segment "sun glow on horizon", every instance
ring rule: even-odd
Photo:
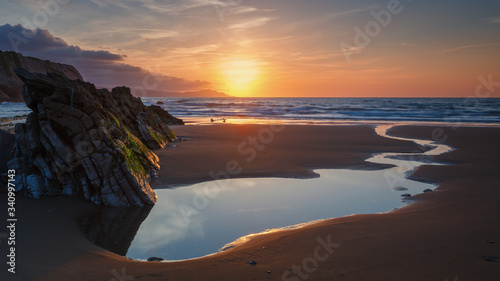
[[[248,96],[252,96],[252,91],[256,83],[259,79],[261,73],[258,63],[253,60],[229,59],[222,62],[220,66],[222,77],[227,85],[228,89],[230,95],[241,97]]]

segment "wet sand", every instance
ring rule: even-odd
[[[445,143],[459,149],[436,158],[453,165],[441,166],[423,166],[414,173],[413,178],[440,183],[438,191],[416,196],[414,204],[386,214],[357,215],[327,220],[301,228],[256,236],[248,242],[225,252],[202,258],[174,263],[136,262],[106,251],[92,244],[79,229],[79,220],[97,207],[87,202],[73,198],[46,198],[35,200],[17,197],[18,222],[16,230],[17,259],[15,280],[166,280],[365,280],[498,280],[500,273],[500,262],[487,262],[485,257],[500,257],[500,218],[499,161],[500,128],[444,128]],[[371,154],[381,152],[411,152],[419,149],[414,143],[378,137],[369,126],[287,126],[282,132],[275,132],[271,142],[263,133],[266,147],[251,145],[248,137],[259,136],[259,132],[270,127],[251,125],[226,125],[222,126],[188,126],[174,128],[177,135],[186,138],[185,142],[157,152],[161,160],[162,170],[155,184],[158,188],[210,179],[210,172],[232,171],[235,177],[274,176],[312,177],[312,168],[378,168],[364,162]],[[405,127],[394,128],[391,133],[406,137],[430,139],[435,127]],[[1,281],[6,276],[5,255],[1,255],[4,270],[0,274]],[[248,162],[251,146],[257,150],[255,158]],[[0,193],[0,200],[6,203],[6,193]],[[0,237],[3,254],[6,245],[4,239]],[[5,222],[5,212],[1,212],[0,219]],[[248,265],[253,259],[257,265]]]
[[[195,183],[213,179],[209,172],[219,175],[223,172],[228,172],[228,163],[235,164],[243,170],[239,173],[232,174],[231,178],[280,176],[281,177],[308,178],[317,176],[311,169],[323,168],[381,169],[387,166],[364,162],[373,154],[380,151],[395,152],[406,152],[418,150],[418,146],[411,142],[398,141],[381,137],[375,134],[372,126],[315,126],[289,125],[285,127],[276,127],[261,125],[215,125],[211,126],[178,126],[173,128],[177,136],[187,140],[173,149],[169,148],[156,152],[160,159],[162,167],[158,179],[153,182],[154,187],[166,187],[178,184]]]
[[[16,122],[17,123],[24,123],[26,120],[27,115],[21,115],[23,116],[7,117],[1,117],[0,120],[0,129],[4,130],[12,134],[14,134],[14,130]]]

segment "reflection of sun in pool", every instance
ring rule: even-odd
[[[256,61],[252,60],[229,60],[221,64],[221,71],[228,85],[230,92],[229,94],[239,96],[246,95],[257,79],[260,73],[258,65]]]

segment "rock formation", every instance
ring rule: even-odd
[[[4,152],[10,152],[15,144],[15,136],[5,131],[0,129],[0,147],[3,151]],[[0,153],[0,175],[7,173],[7,164],[6,166],[9,157],[9,153]]]
[[[12,151],[13,158],[8,163],[9,169],[16,169],[16,188],[23,191],[27,196],[37,198],[44,195],[79,195],[95,203],[110,206],[134,206],[153,205],[156,201],[156,196],[149,184],[149,180],[155,176],[160,167],[158,157],[149,150],[162,148],[170,141],[174,140],[175,136],[168,126],[172,124],[183,124],[182,120],[176,118],[157,106],[146,107],[140,99],[132,96],[128,87],[115,87],[110,93],[107,89],[98,90],[93,84],[79,80],[72,80],[58,73],[35,74],[21,68],[14,70],[25,84],[22,95],[27,106],[34,111],[27,116],[26,124],[16,124],[15,131],[16,143]]]
[[[114,207],[104,207],[96,213],[83,219],[81,223],[81,227],[84,233],[91,242],[119,255],[125,256],[142,223],[147,217],[151,210],[151,206],[145,206],[143,207],[124,207],[120,208]]]
[[[21,67],[31,72],[38,73],[46,73],[50,72],[57,73],[70,79],[77,79],[84,80],[80,74],[76,69],[76,68],[70,65],[62,64],[31,57],[26,57],[18,53],[12,52],[4,52],[0,51],[0,102],[6,101],[13,102],[22,102],[22,94],[23,82],[15,73],[14,69]]]

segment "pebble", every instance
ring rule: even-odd
[[[164,259],[163,258],[155,257],[151,257],[146,260],[148,261],[163,261]]]
[[[434,191],[430,189],[425,189],[423,192],[425,193],[432,192]]]
[[[499,257],[490,256],[486,256],[488,257],[484,257],[485,260],[489,262],[496,262],[498,258]]]
[[[257,263],[257,262],[252,260],[252,261],[249,262],[250,265],[256,265]]]
[[[407,193],[403,194],[402,193],[401,197],[411,197],[411,194]]]

